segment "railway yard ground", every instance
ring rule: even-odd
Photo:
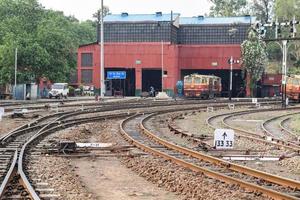
[[[104,199],[117,200],[148,200],[245,199],[300,199],[300,105],[293,104],[284,109],[276,99],[258,99],[259,103],[252,104],[251,99],[233,99],[230,103],[227,99],[201,100],[138,98],[111,98],[96,102],[93,97],[77,99],[42,101],[28,103],[15,101],[0,101],[0,106],[5,108],[6,114],[0,123],[0,199],[21,199],[100,200]],[[234,141],[231,148],[221,149],[215,147],[214,134],[215,129],[230,129],[234,131]],[[19,115],[13,114],[23,109],[24,112]]]

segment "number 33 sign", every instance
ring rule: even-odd
[[[214,133],[214,145],[216,149],[228,149],[233,148],[234,144],[234,131],[230,129],[216,129]]]

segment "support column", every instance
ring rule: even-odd
[[[246,79],[246,97],[250,97],[251,96],[250,81],[250,76],[247,72]]]
[[[135,72],[136,88],[135,92],[135,96],[140,96],[142,91],[142,69],[140,68],[136,68]]]

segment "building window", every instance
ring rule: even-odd
[[[85,84],[91,84],[93,81],[93,70],[82,70],[81,73],[81,82]]]
[[[92,67],[93,65],[93,54],[91,53],[82,53],[81,56],[81,66],[84,67]]]

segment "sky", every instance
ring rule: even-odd
[[[133,14],[148,14],[154,13],[158,11],[165,13],[170,13],[172,9],[174,13],[179,13],[183,16],[188,17],[203,15],[209,12],[210,5],[209,0],[125,0],[104,0],[104,5],[108,6],[112,14],[118,14],[123,12],[127,12]],[[45,8],[50,9],[63,11],[67,15],[74,15],[77,19],[82,20],[92,19],[92,16],[99,7],[100,9],[101,0],[38,0]]]

